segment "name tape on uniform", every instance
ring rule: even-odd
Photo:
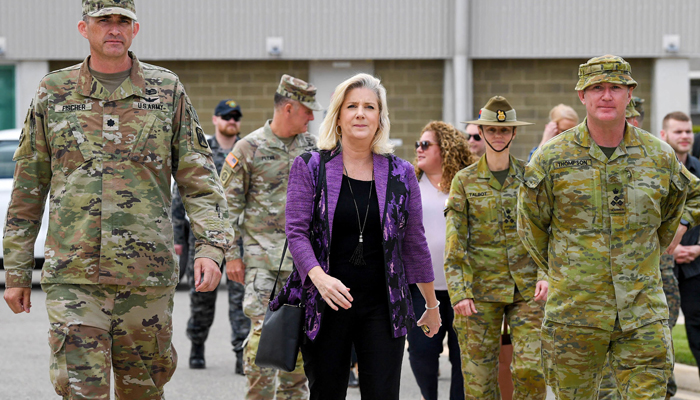
[[[131,106],[135,109],[144,110],[157,110],[164,111],[165,109],[165,105],[163,104],[157,103],[137,102],[133,102],[133,106]]]
[[[592,166],[592,160],[590,159],[579,159],[577,160],[571,160],[557,161],[553,163],[554,169],[557,169],[571,167],[579,167]]]
[[[55,108],[55,112],[67,112],[84,111],[88,111],[92,109],[92,103],[81,103],[77,104],[70,104],[56,105]]]

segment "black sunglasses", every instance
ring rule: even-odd
[[[431,145],[435,145],[438,143],[434,143],[429,141],[418,141],[415,143],[415,147],[416,151],[419,147],[424,151],[426,151]]]
[[[475,141],[481,141],[481,137],[480,134],[467,134],[467,140],[474,138]]]
[[[222,115],[221,114],[220,118],[226,121],[228,121],[232,119],[237,122],[240,121],[241,117],[241,115],[236,113],[228,113],[230,114]]]

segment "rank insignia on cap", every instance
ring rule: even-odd
[[[497,110],[497,121],[500,122],[505,122],[506,120],[506,113],[502,110]]]

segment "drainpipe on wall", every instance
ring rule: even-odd
[[[464,128],[460,122],[471,118],[473,107],[473,96],[472,63],[468,55],[470,20],[470,0],[455,0],[455,52],[452,62],[454,81],[454,107],[455,125],[459,130]]]

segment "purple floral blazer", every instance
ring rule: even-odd
[[[296,158],[291,169],[288,185],[286,212],[286,232],[295,268],[278,295],[269,305],[273,311],[285,304],[299,305],[302,301],[305,308],[304,330],[309,338],[314,341],[319,332],[322,312],[326,304],[307,275],[313,267],[320,266],[327,274],[329,270],[329,250],[332,233],[332,223],[341,187],[343,171],[341,151],[337,149],[331,151],[309,152]],[[374,176],[382,223],[386,283],[388,288],[388,304],[390,312],[393,336],[398,337],[405,335],[416,323],[408,284],[433,281],[434,277],[423,225],[420,192],[413,165],[393,155],[382,155],[374,154]]]

